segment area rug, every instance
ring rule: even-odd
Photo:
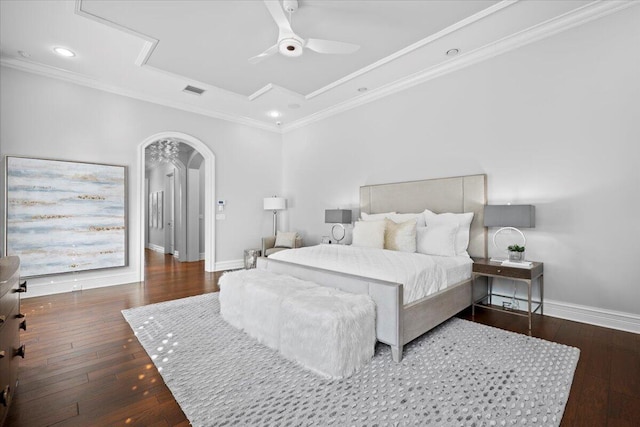
[[[125,310],[123,314],[193,426],[308,426],[406,426],[410,425],[457,426],[493,426],[514,425],[559,426],[579,356],[579,349],[454,318],[405,346],[402,363],[393,363],[389,346],[378,344],[373,360],[359,372],[344,380],[326,380],[281,357],[278,352],[267,347],[227,324],[220,316],[217,293],[193,297]]]

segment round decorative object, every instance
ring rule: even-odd
[[[518,229],[514,227],[503,227],[496,231],[493,237],[493,243],[496,248],[504,253],[508,251],[508,246],[517,244],[521,246],[526,246],[526,239],[523,233]],[[521,243],[514,241],[516,240],[521,240]],[[516,239],[512,236],[515,234],[517,236]]]
[[[331,230],[332,237],[336,240],[337,244],[338,243],[345,238],[346,232],[345,227],[341,224],[334,224]],[[340,237],[340,234],[336,235],[336,227],[337,227],[339,231],[341,228],[342,232]]]

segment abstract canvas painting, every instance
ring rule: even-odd
[[[158,202],[157,192],[153,192],[155,193],[152,193],[152,206],[151,204],[152,218],[151,227],[153,228],[157,228],[157,219],[158,207],[157,200]]]
[[[126,167],[100,164],[15,157],[7,156],[6,161],[6,206],[5,223],[6,227],[5,248],[6,255],[20,256],[22,276],[29,277],[124,266],[128,265],[127,244]]]
[[[157,191],[157,203],[158,207],[157,214],[157,228],[162,229],[163,227],[163,212],[164,208],[163,203],[163,191],[159,191],[158,193]]]

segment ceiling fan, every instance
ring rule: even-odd
[[[309,38],[305,40],[296,34],[292,30],[290,22],[291,14],[298,10],[298,0],[283,0],[281,6],[280,1],[264,0],[266,6],[277,25],[279,29],[279,34],[277,43],[258,55],[253,57],[248,60],[251,64],[255,64],[278,52],[287,57],[299,57],[304,51],[304,49],[309,49],[322,54],[348,54],[356,51],[361,47],[358,45],[335,41]],[[289,13],[290,16],[288,20],[285,11]]]

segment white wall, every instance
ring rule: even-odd
[[[216,182],[215,197],[227,199],[226,220],[216,222],[216,265],[243,259],[243,249],[259,245],[260,237],[269,233],[271,219],[262,209],[262,198],[281,189],[281,135],[148,103],[36,75],[2,67],[0,71],[0,127],[1,155],[12,155],[125,165],[129,168],[129,267],[68,275],[56,276],[31,281],[30,296],[45,292],[71,290],[74,284],[86,287],[138,281],[140,247],[138,213],[141,208],[143,195],[139,194],[137,153],[139,146],[145,138],[163,131],[178,131],[194,136],[210,147],[216,156],[215,175]],[[4,193],[4,180],[1,187]]]
[[[322,235],[329,234],[329,226],[322,223],[325,208],[358,207],[360,185],[482,173],[487,173],[489,204],[513,203],[536,204],[537,228],[526,231],[528,258],[545,262],[545,300],[629,313],[640,314],[640,264],[637,260],[640,234],[640,47],[640,8],[632,8],[566,32],[289,133],[284,136],[284,195],[292,201],[288,214],[291,228],[305,234],[305,244],[317,243]]]

